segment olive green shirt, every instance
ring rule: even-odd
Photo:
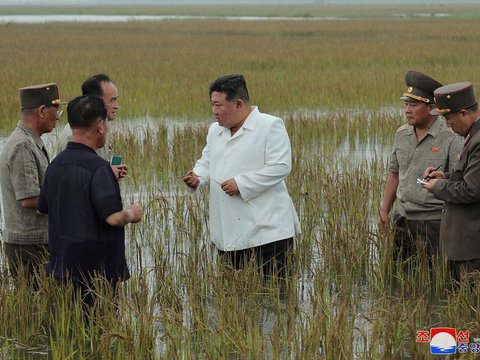
[[[393,151],[391,155],[388,167],[389,172],[397,173],[399,177],[399,183],[396,194],[396,209],[399,214],[413,220],[426,220],[441,219],[443,202],[437,199],[429,192],[416,182],[417,178],[423,178],[426,167],[435,167],[442,165],[441,171],[449,172],[461,151],[462,147],[462,138],[456,135],[445,125],[445,121],[438,116],[436,120],[432,125],[423,139],[418,144],[414,127],[406,124],[402,126],[396,131]]]
[[[20,200],[40,196],[40,190],[49,161],[48,153],[40,137],[23,123],[19,122],[5,144],[0,157],[0,178],[4,218],[3,242],[20,245],[48,244],[48,221],[46,216],[37,213],[35,209],[21,207]]]
[[[68,122],[58,136],[56,150],[56,155],[62,151],[66,148],[67,144],[70,140],[72,135],[72,131]],[[112,156],[112,148],[107,142],[103,147],[96,150],[97,155],[98,155],[110,163]]]

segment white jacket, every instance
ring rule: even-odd
[[[246,249],[289,238],[300,232],[300,227],[297,215],[286,188],[284,180],[290,173],[292,160],[290,142],[282,119],[266,114],[260,113],[257,107],[253,107],[251,112],[239,130],[232,137],[230,129],[222,127],[216,122],[210,126],[207,138],[207,144],[203,150],[201,159],[197,161],[193,170],[200,178],[199,188],[208,184],[210,188],[209,208],[210,212],[210,231],[211,239],[220,251],[230,251]],[[238,196],[229,196],[221,189],[220,183],[234,177],[240,192]]]

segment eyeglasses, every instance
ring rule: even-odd
[[[57,107],[53,106],[45,106],[56,111],[56,117],[59,118],[60,118],[63,113],[63,110],[61,110]]]

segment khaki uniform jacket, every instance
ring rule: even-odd
[[[419,143],[413,126],[406,124],[402,126],[396,131],[394,147],[388,166],[388,171],[399,175],[399,184],[397,190],[396,210],[402,216],[410,220],[440,220],[442,215],[443,202],[437,199],[430,193],[416,182],[417,178],[423,178],[423,173],[428,166],[435,167],[442,165],[442,172],[450,172],[453,165],[462,149],[462,138],[449,129],[442,118],[437,117],[424,138]]]
[[[471,130],[471,136],[464,147],[459,159],[453,167],[448,179],[437,181],[433,189],[434,196],[439,199],[444,200],[444,211],[440,233],[440,246],[449,260],[460,261],[480,259],[480,121],[476,121]]]
[[[21,245],[35,245],[48,243],[48,230],[47,217],[39,214],[34,209],[22,207],[20,200],[40,196],[40,189],[43,183],[46,170],[49,163],[49,158],[44,144],[38,135],[20,121],[4,145],[0,158],[0,178],[4,216],[5,222],[3,232],[3,241],[10,244]]]

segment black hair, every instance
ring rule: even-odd
[[[95,95],[99,97],[101,97],[103,94],[102,86],[101,86],[103,82],[112,82],[112,81],[108,75],[104,74],[100,73],[102,74],[97,74],[92,76],[83,82],[81,89],[82,91],[82,95]]]
[[[72,128],[89,128],[95,124],[96,124],[99,119],[106,120],[107,115],[107,111],[103,100],[95,95],[83,95],[75,98],[68,103],[67,108],[68,122]]]
[[[226,93],[226,101],[232,102],[236,100],[236,99],[240,99],[247,103],[250,103],[249,95],[245,80],[243,75],[239,74],[233,74],[224,76],[218,78],[210,84],[209,91],[210,98],[213,92]]]

